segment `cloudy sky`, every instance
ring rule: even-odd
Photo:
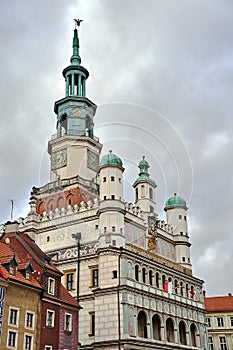
[[[206,281],[205,286],[208,295],[223,295],[233,291],[233,272],[231,259],[233,248],[232,216],[233,188],[232,163],[233,139],[232,111],[233,91],[233,0],[148,0],[144,1],[124,0],[113,1],[105,0],[51,0],[45,1],[33,0],[2,0],[0,6],[0,35],[1,39],[0,90],[1,123],[0,134],[0,180],[1,186],[0,223],[10,219],[10,199],[14,199],[14,219],[26,215],[31,187],[44,185],[49,179],[49,159],[47,153],[47,142],[55,130],[54,101],[63,97],[65,88],[61,70],[69,64],[74,26],[73,18],[85,19],[79,31],[82,63],[91,73],[87,83],[87,96],[99,106],[95,119],[96,133],[104,144],[103,153],[111,149],[123,159],[125,169],[125,200],[134,202],[131,186],[137,175],[137,163],[144,154],[151,164],[150,174],[157,184],[157,211],[163,219],[165,202],[175,191],[186,199],[189,209],[189,232],[192,245],[192,259],[194,274]]]

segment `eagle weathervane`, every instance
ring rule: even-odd
[[[75,29],[78,25],[78,28],[83,20],[79,19],[74,19],[75,23]]]

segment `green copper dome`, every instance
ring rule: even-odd
[[[109,165],[117,165],[121,167],[123,166],[122,160],[116,155],[111,152],[113,151],[109,151],[109,154],[103,156],[100,162],[100,166]]]
[[[186,202],[186,201],[175,193],[174,192],[174,196],[170,197],[167,201],[166,204],[165,209],[168,209],[170,207],[185,207],[185,208],[187,207]]]

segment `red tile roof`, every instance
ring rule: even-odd
[[[66,288],[62,285],[61,284],[60,295],[61,301],[70,305],[72,305],[76,307],[79,307],[79,304],[77,302],[71,295]]]
[[[226,311],[233,311],[233,296],[219,296],[217,297],[205,297],[204,302],[206,311],[209,312],[215,312]]]

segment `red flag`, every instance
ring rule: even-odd
[[[167,292],[168,294],[168,282],[164,282],[164,292]]]

